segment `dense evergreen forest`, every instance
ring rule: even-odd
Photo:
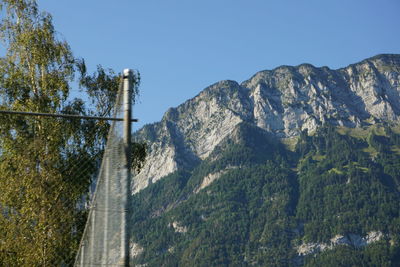
[[[178,171],[149,186],[133,197],[134,209],[132,229],[135,244],[134,263],[150,266],[367,266],[396,266],[400,261],[400,134],[396,125],[379,124],[364,128],[352,129],[342,127],[324,126],[314,133],[303,132],[299,138],[288,140],[284,144],[257,127],[242,122],[233,134],[214,150],[212,154],[193,169]],[[363,244],[333,244],[332,238],[339,236],[343,238],[365,237],[372,232],[379,233],[380,238]],[[306,244],[321,248],[302,253],[299,248]],[[322,249],[321,244],[329,244]]]

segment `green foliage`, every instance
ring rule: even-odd
[[[248,258],[256,262],[268,264],[270,255],[278,256],[280,261],[289,263],[289,256],[281,253],[288,245],[288,230],[293,223],[288,216],[295,214],[292,208],[297,196],[295,176],[284,160],[280,161],[287,152],[270,137],[258,129],[249,125],[243,125],[237,133],[239,144],[229,139],[214,152],[219,155],[217,160],[203,162],[191,172],[178,172],[169,176],[150,186],[135,196],[133,201],[137,210],[134,215],[133,222],[134,236],[146,250],[137,260],[142,263],[146,262],[153,266],[161,265],[167,262],[185,266],[192,265],[200,266],[211,265],[241,265]],[[199,190],[203,177],[222,170],[221,176],[209,186]],[[172,226],[174,221],[188,228],[188,233],[176,232]],[[254,247],[265,247],[254,254]]]
[[[215,149],[211,155],[193,169],[177,172],[162,179],[133,196],[136,210],[132,218],[133,240],[145,250],[134,259],[135,264],[146,264],[153,266],[294,266],[302,262],[307,266],[394,266],[400,257],[399,234],[400,230],[399,197],[398,185],[400,172],[399,159],[389,148],[397,144],[399,135],[386,129],[384,136],[362,139],[339,133],[335,127],[325,126],[310,137],[306,132],[301,135],[295,153],[289,151],[275,139],[256,127],[242,123],[236,132]],[[364,237],[371,231],[383,231],[384,239],[364,247],[341,246],[302,258],[297,255],[296,246],[309,242],[324,242],[329,244],[331,238],[338,234],[345,235],[352,233]],[[372,158],[364,150],[372,145],[380,150],[376,157]],[[218,177],[206,187],[203,183],[207,177]],[[185,232],[175,226],[185,227]]]
[[[392,219],[399,216],[399,206],[394,204],[399,201],[399,191],[393,187],[399,179],[399,172],[395,170],[399,163],[399,158],[394,156],[388,148],[392,142],[390,137],[376,136],[372,133],[369,139],[370,143],[379,148],[380,153],[376,159],[372,160],[369,155],[363,152],[363,148],[367,147],[368,143],[348,136],[338,134],[333,126],[320,129],[316,136],[309,138],[308,144],[311,144],[299,165],[299,175],[300,191],[305,192],[300,196],[297,208],[297,218],[301,221],[307,222],[304,227],[305,234],[303,239],[317,241],[327,241],[336,234],[351,233],[364,234],[375,229],[386,230]],[[315,161],[310,157],[315,154],[324,155],[324,161]]]
[[[77,240],[71,233],[80,215],[73,207],[84,193],[81,186],[75,186],[79,181],[69,179],[69,174],[76,175],[71,168],[69,173],[62,173],[58,170],[69,165],[74,153],[63,148],[65,143],[77,139],[84,133],[77,131],[78,124],[63,125],[61,121],[10,116],[1,118],[0,144],[1,148],[0,173],[0,186],[1,190],[0,203],[2,210],[0,218],[1,236],[0,251],[5,252],[0,259],[1,265],[16,266],[48,266],[57,262],[57,254],[64,250],[67,259],[72,256]],[[67,99],[70,81],[72,80],[74,67],[72,54],[67,44],[56,39],[50,15],[38,13],[35,1],[2,1],[2,5],[6,7],[8,16],[2,19],[0,29],[2,40],[7,46],[7,55],[0,60],[0,92],[2,99],[2,108],[27,111],[56,112],[62,109],[62,103]],[[90,159],[92,154],[83,143],[80,147]],[[89,180],[82,180],[81,184],[89,186]]]
[[[99,116],[109,116],[115,102],[116,102],[116,98],[120,85],[122,85],[121,75],[117,75],[112,69],[105,69],[100,65],[97,66],[97,70],[94,74],[90,75],[87,74],[86,65],[83,59],[75,60],[78,71],[80,75],[79,82],[80,87],[85,89],[91,100],[93,105],[95,105],[97,114]],[[134,73],[132,82],[133,84],[132,88],[133,88],[132,100],[134,104],[139,93],[138,87],[140,83],[140,75],[137,71],[136,73]]]
[[[399,254],[398,247],[394,248],[386,241],[381,241],[370,245],[363,249],[355,249],[348,246],[340,246],[332,250],[325,251],[316,257],[310,257],[306,259],[304,266],[318,266],[329,267],[344,266],[342,267],[352,266],[356,267],[361,266],[379,266],[392,267],[398,266]]]
[[[72,263],[77,249],[86,218],[86,212],[82,208],[94,176],[98,169],[109,125],[104,122],[88,121],[72,119],[60,119],[2,115],[0,121],[0,266],[54,266]],[[0,23],[0,37],[7,53],[0,59],[0,108],[8,110],[89,115],[109,115],[118,89],[119,76],[110,70],[106,71],[100,66],[96,74],[88,75],[83,60],[75,59],[67,43],[57,38],[50,14],[39,11],[35,0],[1,0],[0,11],[3,16]],[[74,78],[76,71],[80,72],[80,85],[87,93],[97,109],[88,109],[80,99],[69,101],[70,85]],[[133,163],[135,168],[140,168],[144,161],[145,145],[135,144],[133,151],[136,158]],[[139,81],[136,75],[135,84]]]

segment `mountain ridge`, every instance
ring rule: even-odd
[[[189,169],[208,157],[215,147],[232,132],[236,125],[243,122],[252,124],[279,138],[296,138],[303,130],[313,131],[325,123],[353,128],[372,124],[382,121],[400,121],[400,55],[392,54],[381,54],[336,70],[325,67],[315,67],[310,64],[301,64],[297,66],[280,66],[271,70],[259,71],[249,79],[241,83],[229,80],[220,81],[207,87],[197,95],[177,107],[168,109],[160,122],[147,125],[135,133],[135,140],[149,142],[149,156],[143,169],[134,179],[134,192],[138,192],[150,184],[179,169]]]
[[[372,126],[354,129],[327,125],[318,128],[314,134],[301,133],[293,151],[287,149],[276,136],[250,123],[242,122],[214,148],[210,155],[191,169],[175,171],[132,196],[135,210],[131,220],[134,263],[149,266],[298,266],[396,266],[400,258],[399,220],[400,178],[400,128],[390,124],[376,124]]]
[[[133,212],[130,222],[132,233],[132,262],[139,266],[376,266],[397,266],[400,261],[400,122],[399,118],[400,92],[400,55],[380,55],[338,70],[304,64],[294,67],[280,67],[273,71],[259,72],[242,83],[227,80],[216,83],[203,90],[195,97],[174,108],[169,109],[160,122],[148,125],[135,134],[136,140],[149,142],[148,157],[144,168],[135,178],[132,198]]]

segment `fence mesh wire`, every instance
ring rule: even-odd
[[[106,145],[101,131],[109,127],[102,122],[72,119],[29,117],[18,115],[2,115],[0,125],[0,220],[0,266],[123,266],[121,251],[123,244],[121,233],[121,222],[125,212],[126,190],[121,183],[127,176],[127,160],[123,137],[123,121],[113,121],[110,126]],[[123,89],[121,85],[115,105],[114,117],[123,117]]]
[[[108,136],[107,143],[97,181],[96,188],[91,201],[89,214],[86,226],[75,263],[76,266],[125,266],[124,259],[124,255],[120,253],[124,250],[125,243],[124,240],[124,233],[125,229],[123,224],[127,199],[126,190],[124,182],[128,174],[128,162],[124,140],[123,131],[124,122],[120,121],[116,121],[112,123]],[[114,117],[124,117],[122,86],[119,91],[115,107]]]

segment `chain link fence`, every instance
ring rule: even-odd
[[[0,266],[73,266],[75,257],[86,221],[90,198],[101,163],[105,142],[103,131],[108,128],[107,123],[95,121],[83,121],[73,119],[29,117],[18,115],[2,115],[2,123],[0,127],[3,137],[0,142]]]
[[[127,158],[127,151],[123,140],[122,121],[114,121],[110,123],[105,121],[20,115],[16,114],[0,114],[0,266],[124,266],[121,257],[122,246],[127,246],[120,229],[127,231],[126,210],[130,188],[121,183],[130,171]],[[114,117],[123,117],[123,99],[121,85],[116,102]],[[133,154],[139,154],[139,159],[144,160],[145,147],[141,144],[134,146]]]
[[[127,137],[130,133],[130,126],[124,121],[114,121],[111,125],[97,182],[96,189],[93,196],[87,222],[80,245],[75,264],[75,266],[127,266],[128,262],[129,251],[128,205],[131,188],[128,177],[131,175],[130,169],[131,165],[131,151],[130,141]],[[129,81],[126,76],[124,89],[119,92],[114,109],[114,117],[125,118],[125,120],[131,120],[130,116],[124,116],[131,113],[127,110],[130,105]]]

